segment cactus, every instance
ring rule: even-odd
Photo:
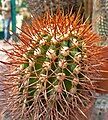
[[[92,19],[93,23],[93,27],[94,31],[100,35],[103,41],[102,41],[101,45],[108,45],[108,41],[107,38],[108,34],[107,25],[108,27],[107,23],[108,19],[107,15],[108,11],[108,1],[106,0],[94,0],[93,3],[93,15]]]
[[[100,64],[101,60],[98,56],[102,56],[102,53],[97,45],[100,41],[100,38],[96,34],[92,32],[90,25],[86,24],[86,21],[83,22],[83,18],[78,14],[77,15],[69,13],[66,15],[63,14],[63,11],[58,10],[56,14],[51,15],[49,11],[44,14],[44,16],[36,18],[34,16],[30,25],[26,24],[23,26],[22,33],[18,36],[21,42],[15,43],[12,44],[13,48],[10,52],[5,50],[5,52],[9,57],[9,61],[4,63],[10,68],[7,74],[5,74],[6,78],[5,84],[7,84],[9,90],[7,102],[9,107],[12,111],[11,114],[14,120],[20,119],[27,120],[70,120],[79,119],[78,115],[82,114],[86,118],[85,112],[84,112],[87,108],[92,102],[93,98],[93,94],[97,86],[93,85],[95,78],[100,76],[97,70]]]
[[[47,11],[47,6],[49,10],[50,9],[53,13],[54,12],[57,10],[58,6],[62,9],[64,9],[64,13],[66,14],[67,12],[71,10],[72,6],[73,7],[73,11],[75,12],[78,11],[80,6],[82,6],[82,8],[80,12],[81,12],[82,15],[84,12],[84,8],[85,0],[30,0],[32,1],[27,0],[28,5],[31,12],[37,16],[37,15],[41,15],[41,14],[45,13],[46,9]]]

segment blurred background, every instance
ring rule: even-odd
[[[26,0],[10,0],[11,8],[11,17],[12,17],[10,25],[10,31],[12,31],[16,33],[20,33],[20,32],[19,28],[20,30],[24,19],[26,20],[30,17],[30,13],[28,11],[28,5]],[[3,18],[2,13],[2,9],[0,12],[0,39],[3,39],[4,37],[3,24],[2,20]],[[0,0],[0,6],[2,6],[2,0]],[[18,26],[19,29],[17,29]]]

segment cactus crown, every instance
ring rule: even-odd
[[[12,105],[14,114],[14,119],[18,119],[20,118],[24,119],[43,120],[60,120],[58,119],[70,120],[76,118],[77,120],[77,113],[81,113],[81,114],[85,115],[83,110],[91,103],[93,93],[95,86],[91,83],[94,81],[90,79],[93,73],[92,73],[94,62],[97,58],[95,52],[96,54],[98,48],[96,46],[97,42],[99,42],[99,38],[96,34],[91,31],[91,27],[84,22],[83,23],[83,18],[80,17],[79,12],[77,15],[71,14],[64,15],[62,11],[58,10],[55,15],[51,16],[49,10],[43,17],[33,18],[33,19],[30,25],[25,23],[22,30],[23,31],[19,36],[21,42],[13,45],[13,51],[8,52],[10,59],[8,63],[12,67],[11,72],[7,78],[11,83],[13,87],[10,89],[11,93],[10,97],[9,101],[9,105]],[[11,97],[12,95],[15,97]]]

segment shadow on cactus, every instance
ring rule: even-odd
[[[8,74],[5,74],[6,78],[5,84],[7,84],[9,90],[7,102],[12,115],[14,120],[20,119],[33,120],[69,120],[80,119],[79,116],[81,114],[86,118],[85,110],[88,109],[88,106],[93,103],[93,99],[94,99],[93,95],[95,91],[96,87],[94,84],[95,79],[101,77],[101,75],[98,68],[99,68],[103,65],[102,60],[104,59],[97,59],[102,57],[103,52],[105,53],[106,49],[101,48],[96,45],[100,42],[100,38],[96,34],[91,31],[91,26],[86,24],[78,13],[77,15],[71,14],[64,15],[62,11],[58,10],[57,13],[52,16],[49,12],[45,13],[43,17],[33,18],[30,25],[25,23],[21,33],[18,37],[20,38],[21,42],[12,44],[13,48],[11,52],[5,51],[9,57],[9,62],[5,63],[9,68]]]

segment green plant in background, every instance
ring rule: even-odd
[[[91,31],[91,27],[84,22],[79,13],[77,15],[69,13],[64,15],[63,11],[57,10],[57,14],[51,15],[49,10],[43,17],[33,18],[33,19],[30,25],[25,23],[22,29],[22,33],[18,36],[21,41],[22,42],[18,43],[12,44],[13,48],[9,53],[9,51],[5,51],[9,57],[8,63],[5,62],[6,65],[9,66],[9,71],[5,74],[6,78],[4,82],[7,89],[8,87],[9,92],[7,95],[8,99],[7,100],[7,107],[13,112],[9,113],[13,116],[13,120],[17,120],[21,119],[26,120],[69,120],[80,119],[80,114],[87,118],[85,111],[92,102],[93,98],[93,94],[96,88],[94,84],[96,77],[100,77],[98,69],[101,65],[105,65],[101,62],[104,59],[102,51],[103,48],[99,48],[97,45],[98,42],[100,42],[100,38],[96,34]],[[97,59],[103,57],[103,59]]]

